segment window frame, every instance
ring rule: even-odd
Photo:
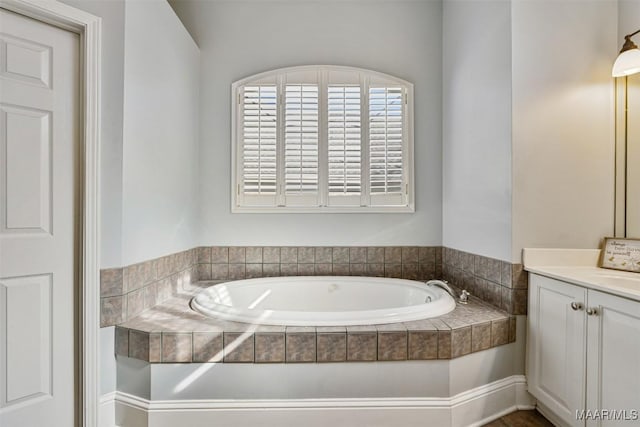
[[[327,65],[311,65],[281,68],[256,74],[234,82],[231,87],[231,140],[231,213],[415,213],[414,162],[414,115],[413,84],[405,80],[386,74],[362,68]],[[277,147],[277,186],[283,186],[284,138],[283,134],[284,118],[280,105],[284,103],[283,98],[287,75],[297,75],[302,77],[291,84],[305,83],[305,76],[316,75],[319,95],[318,110],[318,206],[283,206],[286,196],[282,190],[276,190],[275,203],[269,203],[267,196],[263,204],[243,204],[245,195],[241,192],[243,149],[242,137],[243,115],[243,105],[242,90],[245,86],[276,85]],[[371,167],[369,156],[369,91],[371,86],[400,86],[404,91],[403,116],[403,168],[402,172],[404,188],[402,195],[406,204],[398,205],[355,205],[349,206],[331,205],[329,201],[328,168],[329,164],[327,154],[329,143],[328,134],[327,92],[330,85],[351,84],[347,82],[328,82],[328,76],[341,74],[350,76],[357,75],[360,89],[361,115],[361,172],[366,174],[366,179],[362,178],[363,186],[360,197],[364,200],[371,200],[369,171]]]

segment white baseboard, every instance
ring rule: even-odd
[[[310,427],[366,425],[372,427],[421,426],[474,427],[482,425],[518,409],[533,409],[536,403],[526,391],[526,378],[521,375],[515,375],[469,390],[448,398],[381,398],[359,399],[280,399],[258,400],[188,400],[152,401],[121,392],[112,393],[103,397],[104,407],[108,407],[107,400],[111,399],[114,404],[114,420],[120,427],[244,427],[280,427],[304,425]],[[101,427],[112,427],[116,424],[101,416]]]

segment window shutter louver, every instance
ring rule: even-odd
[[[277,94],[276,85],[244,86],[242,101],[242,189],[246,202],[251,204],[255,203],[259,204],[268,203],[275,199],[277,179],[276,166],[277,106]],[[258,201],[265,196],[269,199],[262,202]]]
[[[370,182],[371,204],[404,204],[403,181],[403,142],[404,138],[403,131],[404,126],[403,107],[403,90],[399,87],[369,87],[369,144]]]
[[[286,84],[285,89],[285,129],[284,133],[285,155],[285,193],[287,204],[304,205],[317,204],[318,184],[318,152],[319,118],[318,114],[319,100],[318,86],[310,84]]]
[[[330,205],[359,205],[361,190],[361,107],[361,95],[359,86],[345,85],[328,85],[328,189]]]

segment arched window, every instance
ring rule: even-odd
[[[329,66],[303,66],[275,70],[243,79],[232,84],[233,155],[232,212],[413,212],[413,84],[378,72],[349,67]]]

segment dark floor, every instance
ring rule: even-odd
[[[482,427],[553,427],[553,424],[543,417],[540,413],[535,410],[520,410],[504,416]]]

